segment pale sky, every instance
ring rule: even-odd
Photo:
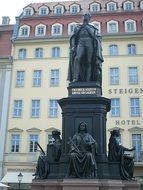
[[[0,24],[2,24],[2,16],[9,16],[11,21],[10,20],[10,24],[15,24],[15,16],[19,16],[19,15],[22,11],[24,7],[31,3],[46,2],[51,2],[58,1],[56,2],[65,1],[71,1],[69,0],[1,0],[0,7]]]

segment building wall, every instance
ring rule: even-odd
[[[20,17],[16,27],[25,25],[30,26],[30,32],[29,36],[23,38],[18,35],[19,31],[15,31],[13,39],[13,56],[14,60],[13,64],[11,93],[9,111],[8,129],[5,156],[5,172],[12,169],[20,170],[21,169],[34,171],[35,165],[39,154],[34,152],[29,152],[29,135],[39,135],[38,141],[45,151],[48,140],[48,134],[51,134],[52,129],[62,129],[62,119],[60,107],[58,109],[58,116],[54,118],[49,117],[49,99],[59,99],[67,96],[67,90],[66,88],[68,84],[66,80],[68,68],[69,50],[69,37],[67,30],[68,29],[67,24],[72,23],[70,22],[82,23],[82,14],[88,10],[86,10],[89,4],[78,14],[74,15],[67,13],[66,17],[62,15],[58,16],[50,13],[49,17],[39,17],[36,15],[29,17]],[[101,30],[103,37],[103,51],[104,61],[102,69],[103,73],[103,96],[111,99],[116,98],[120,98],[120,115],[115,117],[111,116],[111,111],[108,115],[107,120],[107,145],[109,140],[110,131],[116,127],[119,127],[121,131],[121,141],[123,145],[130,148],[133,146],[132,141],[132,134],[137,134],[141,135],[141,144],[143,137],[143,123],[142,119],[143,115],[143,98],[142,100],[143,86],[142,72],[143,70],[143,51],[142,40],[143,42],[142,11],[138,6],[141,1],[133,1],[135,6],[135,11],[124,12],[122,9],[122,3],[125,1],[119,1],[119,9],[117,12],[107,13],[105,8],[108,1],[104,1],[102,5],[102,13],[92,14],[92,21],[96,21],[101,22]],[[130,86],[128,80],[128,67],[137,67],[139,83]],[[130,112],[130,98],[139,98],[140,112],[139,116],[131,117]],[[39,118],[31,118],[31,100],[36,99],[40,100],[40,114]],[[51,69],[59,69],[59,85],[55,87],[50,87],[50,73]],[[110,85],[110,68],[119,68],[119,85]],[[33,73],[34,70],[42,70],[41,87],[33,87],[32,83]],[[62,23],[63,27],[63,32],[61,36],[51,36],[51,28],[53,23]],[[35,37],[35,28],[39,23],[46,24],[47,30],[45,37]],[[13,117],[14,105],[14,100],[22,100],[22,114],[20,118]],[[119,21],[119,32],[113,33],[108,33],[107,28],[107,22],[111,20]],[[19,152],[11,152],[11,141],[12,135],[16,135],[20,135]],[[125,32],[125,21],[129,19],[136,20],[137,31],[132,32]],[[16,79],[17,71],[24,71],[24,87],[16,87]],[[141,157],[140,161],[135,163],[135,175],[142,175],[141,169],[143,166],[143,157]],[[109,45],[114,44],[118,45],[118,55],[114,56],[109,55]],[[43,48],[44,52],[43,58],[37,60],[34,56],[35,48]],[[136,55],[128,55],[127,50],[128,44],[136,44]],[[52,58],[52,47],[60,47],[61,51],[60,57],[56,58]],[[19,49],[24,48],[27,50],[27,58],[22,60],[18,59]],[[36,11],[41,4],[32,4],[32,5]],[[51,9],[56,4],[48,3]],[[88,1],[81,1],[82,6]],[[70,2],[64,5],[69,6]],[[87,2],[92,4],[92,1]],[[141,152],[143,151],[141,146]]]

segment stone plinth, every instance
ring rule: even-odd
[[[31,189],[34,190],[140,190],[140,184],[136,181],[127,181],[117,180],[113,180],[99,179],[101,180],[95,179],[66,179],[56,180],[52,179],[54,180],[33,180],[32,187]]]

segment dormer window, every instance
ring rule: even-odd
[[[96,12],[100,11],[100,4],[98,3],[94,3],[90,5],[90,11],[92,12]]]
[[[28,37],[30,33],[30,26],[24,25],[20,27],[19,32],[19,37]]]
[[[75,14],[79,12],[80,10],[80,8],[78,4],[74,4],[70,6],[70,13]]]
[[[52,25],[52,35],[62,35],[62,24],[57,24],[59,23]]]
[[[117,9],[117,5],[115,4],[117,3],[111,2],[107,4],[107,11],[116,11]]]
[[[39,8],[39,15],[43,16],[48,14],[49,12],[48,8],[44,6],[43,6]]]
[[[46,26],[42,24],[38,25],[37,24],[35,31],[35,36],[45,36],[46,32]]]
[[[29,7],[28,7],[24,9],[24,16],[31,16],[35,13],[34,12],[33,8]]]
[[[54,14],[63,14],[64,12],[64,7],[62,5],[59,5],[55,6],[54,10]]]
[[[128,1],[123,4],[123,9],[127,11],[133,10],[133,2]]]
[[[136,30],[136,22],[135,21],[130,19],[130,20],[125,21],[125,32],[135,32]]]
[[[112,20],[108,22],[107,25],[107,29],[108,33],[117,33],[118,31],[118,22],[113,20]]]

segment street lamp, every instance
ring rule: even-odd
[[[18,174],[19,187],[19,190],[20,190],[20,185],[23,178],[23,176],[21,172]]]

